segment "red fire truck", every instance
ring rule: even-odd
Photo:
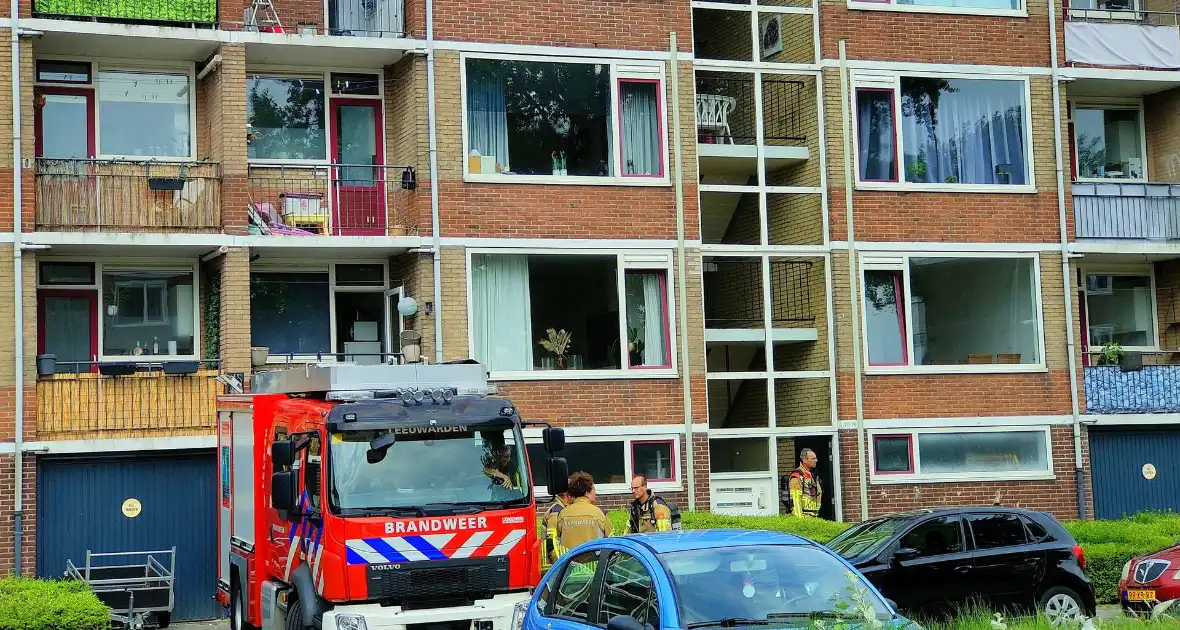
[[[529,589],[539,583],[542,552],[521,418],[511,401],[490,395],[484,366],[471,361],[431,365],[324,364],[256,373],[250,394],[224,396],[219,400],[220,538],[219,601],[229,608],[232,628],[360,630],[425,624],[443,630],[507,630],[517,603],[527,601]],[[564,448],[564,431],[547,427],[542,431],[550,493],[564,492],[568,472],[565,460],[552,455]]]

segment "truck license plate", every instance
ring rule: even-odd
[[[1156,592],[1153,590],[1129,589],[1127,592],[1127,601],[1154,601],[1156,598]]]

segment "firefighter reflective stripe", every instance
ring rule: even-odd
[[[476,532],[468,536],[457,534],[350,539],[346,541],[348,564],[381,564],[393,562],[407,562],[507,555],[525,536],[525,529],[516,529],[498,532]]]

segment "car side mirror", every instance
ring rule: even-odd
[[[606,627],[607,630],[645,630],[645,625],[633,617],[628,615],[619,615],[610,619]]]
[[[543,445],[546,451],[551,454],[564,450],[565,446],[565,438],[564,429],[558,428],[546,427],[542,433]]]
[[[297,506],[297,479],[293,471],[274,472],[271,477],[271,507],[280,512],[293,512]]]
[[[911,548],[900,548],[894,552],[892,556],[892,562],[897,563],[912,560],[921,556],[921,552],[917,549]]]
[[[569,468],[566,459],[559,457],[550,457],[547,461],[547,468],[548,488],[550,495],[557,495],[565,493],[568,489]]]
[[[291,467],[295,460],[295,453],[294,442],[289,439],[277,440],[271,444],[271,458],[274,469],[279,469]]]

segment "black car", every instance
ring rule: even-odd
[[[863,521],[830,541],[827,547],[844,557],[910,618],[947,615],[957,609],[975,604],[989,609],[1025,612],[1039,609],[1055,623],[1095,616],[1096,602],[1090,579],[1084,573],[1085,559],[1081,549],[1056,519],[1044,512],[998,507],[923,510],[893,514]]]

